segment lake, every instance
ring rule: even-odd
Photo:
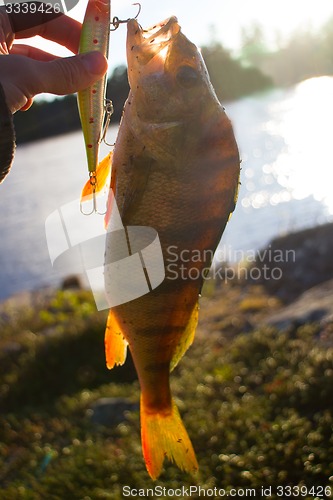
[[[333,171],[332,148],[333,113],[333,77],[320,77],[305,81],[290,89],[277,90],[261,95],[249,97],[226,105],[226,110],[233,123],[242,159],[241,186],[237,207],[225,231],[220,248],[230,261],[234,256],[263,247],[275,236],[333,220],[333,194],[332,183]],[[81,188],[87,179],[87,169],[82,134],[77,132],[17,147],[15,161],[10,175],[0,187],[1,233],[2,240],[0,250],[1,271],[0,276],[0,299],[4,299],[17,292],[60,283],[62,277],[52,269],[45,236],[45,220],[54,210],[80,197]],[[117,132],[117,127],[110,127],[108,141],[113,142]],[[103,144],[102,154],[106,154],[109,148]]]

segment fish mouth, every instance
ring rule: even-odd
[[[127,28],[127,56],[129,67],[134,62],[136,64],[145,65],[158,55],[160,59],[164,62],[166,56],[167,48],[174,38],[180,31],[178,20],[174,15],[160,23],[155,25],[145,31],[135,19],[129,20]]]

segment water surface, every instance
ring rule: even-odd
[[[227,105],[226,110],[233,123],[242,158],[241,187],[237,207],[223,236],[222,244],[230,259],[235,252],[257,249],[267,244],[274,236],[333,220],[332,158],[333,102],[333,78],[323,77],[303,82],[291,89],[274,91],[261,96],[249,97]],[[48,254],[44,226],[47,216],[62,205],[78,198],[82,187],[87,178],[85,153],[81,131],[21,146],[17,149],[14,165],[8,178],[0,187],[1,233],[0,260],[1,264],[0,281],[0,300],[18,291],[59,283],[61,276],[53,271]],[[109,142],[114,140],[117,130],[114,126],[110,131]],[[109,149],[104,145],[102,155]]]

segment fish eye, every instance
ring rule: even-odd
[[[179,68],[176,77],[177,82],[183,87],[185,88],[189,88],[193,87],[198,83],[199,79],[199,75],[197,71],[190,66],[188,66],[184,65]]]

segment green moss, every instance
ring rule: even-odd
[[[151,488],[156,485],[175,488],[197,484],[205,488],[257,488],[282,485],[333,486],[333,348],[319,341],[320,326],[308,325],[282,333],[272,328],[262,328],[232,337],[228,331],[207,330],[208,316],[199,328],[196,341],[172,375],[172,390],[197,454],[200,470],[198,478],[192,478],[168,463],[158,481],[153,483],[146,472],[141,453],[139,411],[131,412],[123,423],[108,428],[91,423],[90,408],[100,397],[125,397],[134,402],[139,401],[139,389],[132,364],[108,372],[105,367],[103,344],[105,314],[95,312],[90,298],[80,292],[73,294],[67,292],[59,294],[35,312],[26,324],[21,323],[22,331],[17,331],[18,317],[13,318],[6,325],[8,337],[19,348],[5,348],[1,356],[0,475],[0,500],[34,499],[121,499],[124,484],[134,488]],[[214,297],[213,315],[217,314],[220,299]],[[236,304],[234,314],[240,312]]]

